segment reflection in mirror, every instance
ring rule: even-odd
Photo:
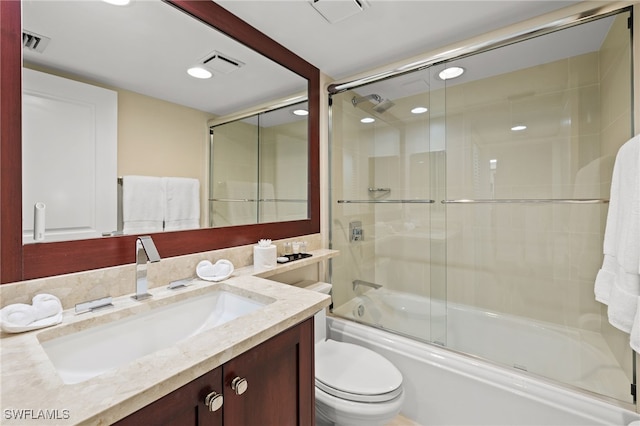
[[[208,181],[207,158],[208,120],[306,90],[307,80],[210,27],[160,1],[140,1],[121,8],[98,1],[70,1],[50,2],[23,0],[23,32],[32,43],[24,49],[23,130],[23,243],[57,241],[92,238],[123,233],[157,232],[206,226],[211,221],[207,207]],[[117,182],[132,182],[131,176],[141,176],[153,182],[138,193],[139,187],[119,187]],[[195,201],[181,192],[171,197],[171,182],[180,184],[190,181],[188,192],[195,193]],[[210,79],[196,79],[187,74],[187,69],[197,65],[213,73]],[[169,199],[184,198],[184,204],[172,209]],[[301,177],[306,192],[307,173]],[[178,227],[166,226],[167,222],[180,223]],[[170,216],[172,210],[187,216]],[[141,226],[127,227],[127,221]],[[305,126],[304,147],[308,140]],[[303,217],[308,217],[305,203]],[[181,28],[170,32],[165,28]]]
[[[308,106],[307,101],[264,112],[244,119],[211,126],[211,137],[210,226],[214,227],[308,219],[307,197],[308,155],[308,126],[307,122]]]

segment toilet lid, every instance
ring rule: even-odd
[[[322,390],[337,397],[354,401],[373,402],[388,401],[401,394],[402,374],[392,363],[382,356],[369,349],[349,343],[327,340],[316,344],[315,351],[315,367],[316,385]]]

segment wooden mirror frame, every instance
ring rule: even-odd
[[[22,132],[22,104],[22,54],[21,1],[9,0],[0,2],[0,154],[0,283],[6,283],[127,264],[135,262],[135,235],[71,241],[28,244],[22,244],[22,159],[21,154]],[[151,234],[162,257],[170,257],[250,244],[262,238],[281,239],[320,232],[319,143],[320,73],[317,68],[251,26],[212,1],[192,0],[163,0],[168,4],[214,28],[308,80],[309,123],[308,178],[308,219],[303,220]]]

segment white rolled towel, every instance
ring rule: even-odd
[[[62,312],[62,305],[60,301],[56,296],[49,294],[38,294],[32,299],[32,303],[36,313],[36,320],[40,320],[46,318],[52,317]]]
[[[6,306],[0,310],[0,318],[3,324],[18,326],[26,326],[36,321],[36,311],[32,305],[17,303]]]

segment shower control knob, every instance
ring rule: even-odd
[[[223,403],[223,395],[213,391],[206,396],[205,401],[205,405],[207,405],[210,412],[214,412],[218,410],[222,407]]]
[[[237,395],[242,395],[247,390],[248,386],[247,380],[244,378],[236,377],[232,380],[231,385],[231,387],[236,394]]]

